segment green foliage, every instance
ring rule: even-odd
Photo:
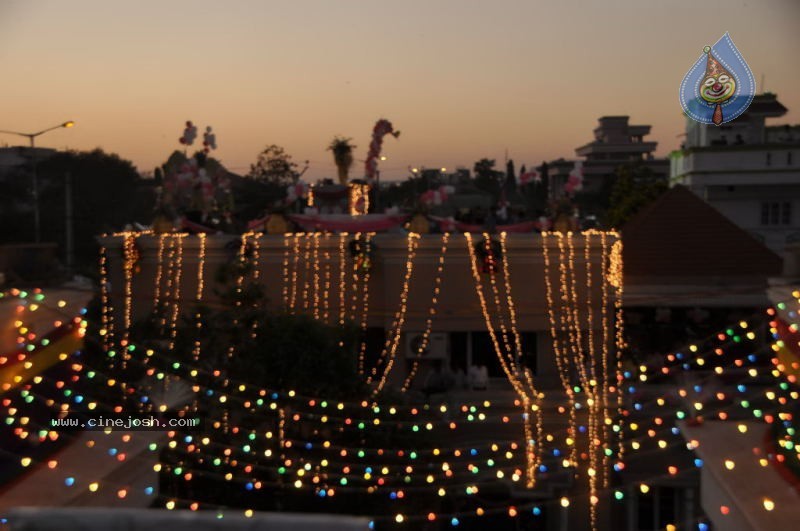
[[[381,204],[385,207],[392,206],[396,206],[408,211],[413,211],[419,208],[419,196],[428,189],[428,184],[423,176],[419,173],[412,173],[403,181],[392,182],[386,187],[381,189]]]
[[[268,309],[261,284],[245,281],[239,286],[237,278],[250,276],[250,261],[239,261],[238,254],[218,271],[216,281],[222,285],[218,293],[225,303],[222,307],[212,309],[207,307],[200,308],[202,331],[200,337],[202,357],[201,361],[209,371],[225,368],[227,378],[261,387],[286,391],[293,390],[302,394],[335,398],[362,397],[365,392],[362,379],[357,373],[358,331],[354,325],[331,326],[304,314],[294,315]],[[176,352],[187,362],[191,359],[197,336],[195,312],[191,312],[179,330]],[[233,344],[235,349],[231,357],[230,348]]]
[[[100,234],[122,229],[127,224],[134,222],[149,224],[152,217],[152,207],[155,195],[153,181],[141,179],[133,164],[115,154],[106,153],[99,148],[88,152],[70,151],[57,153],[40,163],[37,168],[40,182],[40,205],[42,225],[42,240],[58,242],[62,248],[66,238],[65,211],[65,175],[70,173],[72,184],[73,230],[77,265],[85,274],[93,274],[96,270],[97,248],[95,237]],[[27,226],[32,226],[31,219],[26,216],[18,220]],[[28,234],[22,228],[21,234]]]
[[[501,183],[504,176],[503,172],[498,171],[494,169],[496,161],[493,159],[484,158],[477,161],[474,165],[473,169],[475,176],[475,183],[476,187],[492,196],[492,202],[495,203],[500,194]]]
[[[606,213],[606,225],[610,227],[622,227],[625,223],[645,206],[656,199],[668,189],[667,183],[654,177],[651,170],[645,166],[629,166],[618,167],[616,179],[611,189],[608,209]]]
[[[357,147],[351,143],[352,138],[337,136],[332,141],[328,148],[333,154],[335,163],[337,167],[338,178],[341,185],[347,184],[349,170],[353,163],[353,150]]]
[[[510,198],[517,193],[517,178],[515,170],[515,166],[513,160],[509,159],[506,164],[506,173],[504,183],[504,189],[508,200]]]
[[[292,156],[285,151],[283,147],[273,144],[267,146],[258,156],[256,163],[252,164],[248,176],[253,179],[270,183],[284,188],[289,185],[295,183],[301,174],[298,170],[298,164],[292,160]]]
[[[280,313],[266,315],[257,322],[257,336],[250,345],[237,355],[230,371],[237,375],[237,379],[246,379],[260,386],[288,390],[295,390],[303,394],[334,397],[360,396],[363,384],[357,373],[356,332],[353,327],[340,328],[327,325],[306,315],[293,315]]]

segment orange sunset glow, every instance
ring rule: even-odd
[[[403,134],[386,144],[382,173],[387,180],[405,177],[408,166],[469,166],[480,157],[502,159],[506,150],[517,162],[530,164],[574,155],[574,148],[589,141],[599,115],[629,114],[633,122],[651,124],[660,156],[678,147],[684,123],[677,96],[680,79],[706,46],[728,31],[755,74],[758,90],[775,91],[790,111],[785,120],[797,122],[800,110],[800,72],[798,68],[800,4],[791,0],[762,2],[737,0],[649,2],[626,0],[598,2],[514,1],[493,2],[461,1],[352,2],[348,1],[123,2],[73,1],[0,2],[0,56],[5,72],[0,105],[0,129],[33,132],[72,119],[76,127],[50,133],[36,145],[75,149],[103,148],[133,161],[140,172],[149,172],[177,147],[184,120],[191,119],[200,127],[213,125],[220,148],[215,154],[232,172],[245,173],[265,144],[282,144],[298,161],[310,160],[309,179],[336,175],[327,145],[336,134],[354,138],[357,159],[365,156],[372,124],[380,117],[388,117]],[[26,139],[2,134],[0,145],[24,144]]]

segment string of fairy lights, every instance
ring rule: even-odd
[[[449,233],[442,233],[442,244],[434,277],[434,284],[433,294],[428,311],[424,329],[415,353],[411,366],[405,379],[401,387],[401,392],[407,392],[417,373],[421,357],[428,347],[439,296],[441,292],[441,287],[445,263],[445,259],[450,235]]]
[[[360,327],[362,338],[359,349],[357,367],[359,375],[363,375],[367,372],[365,367],[367,342],[366,341],[366,334],[368,322],[370,295],[370,278],[371,268],[366,268],[363,275],[360,275],[359,260],[353,260],[352,278],[353,280],[353,289],[351,311],[351,320],[355,322],[357,318],[357,310],[359,303],[358,287],[360,281],[362,286]],[[372,244],[372,239],[375,233],[367,233],[364,237],[364,244],[368,250]],[[357,242],[361,241],[361,233],[357,233],[355,240]]]
[[[691,345],[688,350],[695,354],[692,363],[702,368],[706,364],[703,360],[705,359],[705,355],[700,353],[698,348],[694,345]],[[743,340],[730,329],[718,335],[725,339],[732,338],[731,341],[735,343]],[[397,513],[401,518],[398,520],[395,516],[395,522],[407,522],[423,518]],[[646,381],[646,374],[649,369],[643,365],[640,369],[640,373],[638,378],[634,378],[634,381]],[[773,502],[765,499],[764,504],[765,510],[773,510],[769,507],[775,508]],[[708,351],[709,356],[712,353],[718,356],[721,355],[720,351],[723,347],[717,347]],[[667,361],[671,361],[670,358],[680,360],[682,356],[679,352],[678,354],[671,354],[666,357]],[[167,508],[176,508],[176,503],[181,500],[171,500],[166,503]],[[560,502],[562,507],[566,507],[569,506],[569,498],[561,498]],[[748,331],[746,335],[746,339],[751,341],[755,339],[755,335],[752,331]],[[674,467],[670,467],[667,473],[671,476],[674,476],[679,473]],[[686,370],[687,363],[681,363],[675,366],[677,370]],[[756,417],[764,417],[769,422],[769,418],[756,410],[752,413]],[[748,373],[749,377],[754,378],[759,375],[752,368]],[[640,490],[644,493],[650,488],[643,482]],[[749,328],[747,323],[743,322],[738,324],[742,330]],[[741,360],[737,358],[732,364],[738,367],[742,365]],[[664,397],[659,397],[656,401],[659,405],[664,405]],[[509,516],[514,516],[513,513],[518,511],[518,507],[512,511],[509,507],[508,512]],[[622,494],[618,490],[615,493],[615,499],[621,499]],[[666,443],[662,444],[662,441],[659,441],[659,448],[663,450],[666,446]],[[795,399],[797,398],[797,392],[792,390],[790,395]],[[717,366],[715,369],[714,373],[719,375],[721,367]],[[677,411],[676,416],[680,419],[682,411]],[[488,514],[496,514],[496,510],[491,510]],[[636,430],[638,426],[632,424],[632,429]],[[441,518],[441,515],[434,515],[434,518]],[[748,359],[752,362],[751,358],[752,354],[748,355]],[[647,434],[652,438],[655,434],[649,433]],[[480,516],[480,512],[476,511],[475,515]],[[743,401],[741,402],[742,407],[746,407]],[[664,374],[663,369],[659,373]],[[637,450],[639,449],[633,446],[631,447]],[[722,414],[720,412],[720,418],[722,418]],[[458,516],[467,516],[462,514],[461,514]],[[641,377],[645,375],[645,379]],[[197,502],[193,502],[192,503],[197,504]],[[762,457],[762,461],[765,461]]]
[[[407,236],[407,257],[398,308],[395,314],[391,329],[376,363],[367,379],[367,384],[377,382],[372,392],[373,397],[380,393],[385,386],[394,365],[395,359],[407,313],[410,284],[414,268],[414,261],[419,243],[420,234],[410,233]],[[378,372],[381,365],[385,366],[379,377]]]
[[[500,362],[521,399],[528,461],[527,470],[528,486],[533,488],[535,473],[542,449],[542,414],[539,402],[543,397],[535,388],[530,371],[520,363],[522,349],[520,335],[516,326],[516,319],[510,285],[507,252],[503,256],[503,271],[506,305],[506,309],[502,309],[500,289],[493,275],[489,275],[491,291],[497,312],[504,349],[498,342],[485,300],[481,294],[484,317]],[[407,300],[417,235],[408,235],[408,258],[399,307],[383,350],[367,379],[368,384],[378,375],[378,368],[383,364],[384,370],[373,391],[373,396],[382,390],[393,366],[407,308]],[[302,308],[319,319],[320,282],[319,233],[312,233],[302,236],[305,240],[303,256],[302,288],[301,292]],[[288,270],[289,261],[288,250],[289,237],[284,235],[284,282],[291,277],[291,288],[284,286],[283,292],[290,301],[290,310],[294,310],[292,302],[298,286],[298,268],[299,252],[294,252],[295,264],[291,276]],[[576,465],[577,433],[575,429],[575,408],[570,406],[571,434],[567,441],[573,448],[570,463]],[[168,258],[167,288],[171,287],[172,279],[180,265],[173,262],[175,244],[171,243]],[[366,326],[369,268],[363,280],[365,305],[362,314],[362,331]],[[589,441],[591,447],[598,439],[596,435],[596,421],[593,414],[589,418]],[[580,323],[572,323],[571,310],[568,314],[562,313],[562,326],[575,328],[579,337]],[[359,369],[364,372],[365,343],[363,339],[359,356]],[[480,294],[480,277],[477,273],[475,256],[471,255],[473,274],[477,280]],[[354,285],[358,287],[359,275],[358,262],[354,260]],[[597,413],[597,399],[591,396],[588,401],[592,413]],[[239,256],[244,261],[246,241],[251,234],[245,234],[242,239],[242,249]],[[597,467],[593,457],[587,472],[592,479]],[[567,302],[576,295],[562,289],[562,299]],[[562,253],[559,267],[563,274],[567,261]],[[356,314],[356,291],[354,289],[352,315]],[[299,246],[300,236],[296,234],[294,240],[296,251]],[[465,238],[472,253],[471,237],[468,233]],[[509,312],[510,326],[506,326],[504,314]],[[584,389],[592,389],[584,377]],[[340,256],[342,253],[344,239],[340,239]],[[327,287],[321,298],[327,301]],[[569,338],[575,346],[575,333]],[[562,286],[568,285],[562,275]],[[505,248],[505,233],[501,245]],[[487,250],[490,240],[486,234]],[[237,284],[241,287],[241,275]],[[596,453],[592,447],[592,457]]]
[[[522,381],[518,375],[527,373],[528,369],[520,364],[521,351],[514,352],[509,346],[504,321],[500,321],[501,331],[506,347],[505,353],[497,339],[494,327],[483,290],[481,278],[479,273],[471,234],[465,232],[465,240],[469,256],[470,264],[476,291],[489,335],[497,357],[505,374],[519,397],[523,410],[524,431],[526,450],[526,485],[532,489],[536,483],[536,471],[538,467],[543,443],[542,436],[542,418],[541,409],[539,405],[541,397],[533,385],[529,376],[525,376]],[[490,274],[497,311],[496,315],[502,315],[498,296],[493,276]],[[487,247],[487,253],[491,253],[490,241],[488,235],[484,235]],[[534,439],[531,424],[535,423],[537,435]],[[516,344],[520,344],[516,330],[515,331]],[[532,411],[535,417],[534,423],[530,418]],[[507,265],[503,270],[507,272]],[[512,296],[508,291],[508,298]],[[528,384],[527,389],[524,382]]]
[[[107,330],[110,329],[114,330],[113,329],[113,321],[110,321],[113,319],[113,315],[106,315],[106,317],[107,321],[103,323],[103,328]],[[400,515],[403,517],[402,520],[404,522],[408,522],[413,521],[416,519],[421,519],[420,515],[414,516],[416,515]],[[180,244],[178,245],[173,245],[173,254],[176,260],[179,253],[178,249],[179,249],[183,246]],[[581,390],[587,397],[591,394],[589,390],[589,388],[592,386],[588,386],[588,387],[584,385],[582,390]],[[641,381],[640,377],[646,375],[647,371],[647,369],[642,369],[641,371],[640,369],[640,374],[636,375],[638,376],[637,380]],[[173,501],[172,502],[173,508],[177,506],[181,506],[182,505],[181,500],[175,500]],[[666,404],[668,402],[663,397],[659,397],[656,401],[657,404],[660,400],[663,403],[657,405],[662,406],[662,404]],[[642,427],[636,423],[634,426],[631,426],[632,430],[635,431],[640,428]],[[659,441],[659,448],[662,449],[668,446],[667,443],[661,444],[661,441]],[[618,331],[615,336],[615,340],[616,340],[618,345],[619,340],[621,336]],[[678,369],[674,369],[677,371],[681,370],[685,370],[683,364],[679,364],[678,366],[677,364]],[[569,316],[569,315],[568,311],[567,313],[562,313],[562,317],[566,320]],[[633,447],[633,443],[638,442],[634,440],[635,441],[630,441],[631,443],[631,449],[639,451],[639,449]],[[569,256],[569,243],[567,242],[566,250],[567,256],[568,258]],[[290,448],[293,446],[298,446],[297,442],[295,441],[290,441],[293,443],[288,447]],[[702,356],[696,356],[696,360],[699,361],[699,360],[703,360],[705,358]],[[371,410],[369,405],[367,406],[361,406],[367,411]],[[621,394],[619,399],[618,397],[618,403],[621,407],[622,402],[621,401]],[[225,443],[219,443],[221,444],[220,448],[224,448],[225,447]],[[506,292],[507,296],[510,292],[510,289],[506,288]],[[667,424],[662,420],[661,426],[664,426]],[[696,365],[702,366],[704,364],[702,363],[697,363],[695,362]],[[434,515],[436,519],[437,518],[441,518],[441,515]],[[699,352],[696,348],[693,354],[697,354]],[[507,256],[507,252],[504,251],[502,255]],[[609,254],[613,256],[614,252],[613,253],[613,249]],[[524,476],[520,470],[520,474],[517,475],[519,476]],[[572,323],[573,331],[574,329],[574,319]],[[619,360],[616,365],[621,368],[621,365],[619,365]],[[649,438],[650,438],[654,437],[648,433]],[[569,271],[567,268],[567,273],[568,273],[567,277],[569,277]],[[671,470],[668,472],[671,475],[673,475]],[[605,305],[601,305],[601,309],[605,307]],[[508,512],[510,516],[511,515],[511,511],[509,510]],[[511,308],[511,305],[509,303],[508,308]],[[751,377],[755,377],[751,375],[753,374],[748,373]],[[509,323],[513,322],[510,318]],[[367,423],[365,423],[366,426],[370,425]],[[519,510],[518,506],[515,510]],[[489,511],[490,515],[493,511]],[[661,427],[662,431],[665,428]],[[569,501],[567,498],[567,505]],[[682,411],[678,411],[679,414]],[[288,438],[286,442],[289,442]],[[172,268],[174,271],[174,266]],[[586,348],[588,351],[588,346]],[[564,506],[562,502],[562,507]],[[171,274],[168,276],[172,276]],[[423,431],[425,430],[421,430],[419,431]],[[680,473],[679,471],[676,473]],[[186,500],[184,501],[188,501],[190,500]],[[395,517],[395,521],[397,521],[396,519]],[[108,294],[105,295],[108,296]],[[574,274],[574,269],[573,272]],[[108,323],[110,324],[105,324]],[[134,345],[129,345],[132,346]],[[615,391],[610,391],[613,392]],[[588,403],[588,398],[587,401]],[[635,405],[634,408],[635,410]],[[198,502],[193,502],[196,503]]]

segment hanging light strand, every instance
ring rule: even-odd
[[[608,233],[600,231],[601,262],[600,266],[601,274],[600,282],[601,286],[601,331],[602,335],[601,342],[602,349],[601,387],[603,410],[604,417],[603,426],[605,431],[603,440],[610,447],[611,435],[613,431],[612,426],[612,417],[610,413],[609,396],[609,368],[608,364],[610,335],[608,321],[609,287],[607,265],[609,258]],[[604,467],[604,485],[608,484],[610,480],[608,466]],[[614,382],[615,389],[621,386],[621,382]],[[604,451],[604,463],[607,465],[608,459]]]
[[[182,233],[174,235],[177,245],[174,276],[173,304],[169,332],[169,343],[168,352],[174,349],[177,332],[177,325],[180,312],[182,271],[183,269],[183,239],[187,235]]]
[[[289,269],[290,259],[290,241],[291,233],[286,232],[283,236],[283,252],[282,271],[282,298],[284,311],[288,311],[289,307],[289,291],[290,273]]]
[[[172,302],[172,289],[174,281],[176,252],[176,240],[173,233],[167,236],[168,244],[166,270],[164,288],[162,295],[162,303],[159,312],[160,332],[163,337],[167,332],[167,325],[171,312],[170,310]]]
[[[369,305],[369,294],[370,274],[371,268],[367,268],[363,275],[362,286],[361,306],[362,310],[360,324],[362,340],[359,348],[358,365],[358,372],[363,375],[366,370],[365,364],[366,354],[366,334],[368,321]],[[353,263],[353,278],[354,282],[353,303],[353,319],[355,320],[358,297],[358,293],[357,289],[359,281],[358,268],[358,259],[354,258]],[[372,237],[375,235],[371,232],[366,234],[365,242],[365,248],[370,249]],[[361,233],[356,234],[356,240],[358,240]]]
[[[438,259],[434,282],[434,289],[432,299],[429,308],[424,331],[410,370],[401,388],[401,392],[406,392],[409,388],[415,377],[418,370],[419,361],[423,353],[428,346],[432,325],[433,319],[436,313],[436,309],[441,288],[442,279],[445,262],[445,257],[447,250],[450,233],[446,232],[442,234],[442,245]]]
[[[103,346],[106,351],[111,350],[113,343],[113,307],[110,301],[109,292],[108,263],[107,248],[101,244],[99,261],[100,269],[100,277],[101,299],[102,308],[101,311],[101,321],[102,327],[100,332],[103,338]]]
[[[294,233],[292,254],[293,258],[293,263],[290,286],[291,286],[291,294],[289,302],[289,312],[294,315],[297,299],[297,292],[299,279],[298,276],[298,271],[300,255],[300,241],[301,233]]]
[[[313,247],[314,233],[306,233],[303,235],[305,241],[303,259],[303,277],[302,300],[302,308],[304,312],[308,312],[311,308],[311,298],[309,294],[312,278],[311,280],[312,272],[311,256]]]
[[[496,280],[497,270],[488,273],[489,283],[495,307],[493,314],[497,319],[501,334],[501,338],[504,346],[504,354],[507,358],[509,365],[515,368],[515,372],[519,378],[520,373],[516,369],[516,361],[521,352],[516,350],[512,343],[512,339],[505,323],[505,313],[502,308],[499,292]],[[491,236],[487,233],[483,233],[485,251],[488,255],[493,253]],[[497,257],[492,258],[496,265]]]
[[[624,423],[623,414],[624,410],[621,386],[623,378],[622,359],[622,353],[626,346],[624,336],[623,293],[623,244],[618,234],[614,233],[616,240],[611,247],[610,266],[610,283],[615,289],[615,329],[616,387],[617,409],[619,421],[619,459],[622,460],[624,452],[624,443],[622,436]]]
[[[528,459],[529,466],[541,462],[542,458],[544,436],[543,429],[543,418],[541,404],[544,393],[539,393],[536,388],[532,373],[528,367],[521,363],[519,368],[524,376],[534,404],[524,404],[527,416],[534,411],[536,432],[535,437],[535,448],[530,448],[533,437],[529,419],[525,419],[526,438],[527,452],[537,452],[533,459]],[[521,354],[524,353],[520,334],[517,325],[517,316],[511,288],[511,280],[507,244],[507,232],[502,232],[500,236],[502,270],[509,314],[509,318],[517,352]],[[535,470],[529,469],[526,477],[530,478],[534,477]]]
[[[312,247],[312,264],[313,268],[312,285],[312,315],[315,320],[320,320],[320,260],[319,255],[320,239],[321,233],[316,232],[312,234],[313,238]]]
[[[535,473],[538,466],[538,451],[532,447],[533,435],[530,425],[530,418],[532,403],[537,399],[530,396],[522,383],[517,376],[518,368],[509,365],[498,341],[484,295],[480,274],[478,270],[471,234],[467,232],[464,234],[469,256],[476,291],[490,338],[501,366],[512,386],[520,397],[523,409],[523,416],[526,453],[526,485],[530,488],[535,487],[536,477]]]
[[[598,489],[598,445],[599,439],[597,435],[597,400],[595,394],[594,361],[590,353],[593,352],[592,346],[584,341],[580,312],[580,298],[576,287],[577,279],[574,238],[572,232],[568,232],[566,237],[568,252],[567,300],[569,311],[568,320],[571,324],[571,334],[574,338],[573,343],[576,347],[575,356],[575,362],[578,367],[579,378],[585,394],[588,408],[586,451],[588,455],[588,466],[587,471],[590,500],[589,510],[591,528],[596,530],[597,509],[596,504]],[[587,276],[586,294],[587,309],[585,313],[590,316],[592,303],[591,292],[591,276]],[[586,262],[587,271],[590,271],[589,262]],[[589,245],[584,245],[587,250]]]
[[[575,404],[574,394],[570,380],[569,369],[566,353],[567,346],[563,344],[557,321],[557,315],[554,297],[554,291],[551,278],[552,274],[549,239],[551,236],[557,239],[561,239],[563,235],[559,232],[549,233],[544,231],[541,235],[544,267],[545,290],[548,316],[550,325],[550,333],[557,367],[562,387],[568,399],[569,419],[567,434],[571,439],[576,432],[576,420],[574,404]],[[575,463],[576,457],[574,441],[570,448],[570,462]]]
[[[373,397],[380,393],[384,387],[393,368],[406,316],[408,303],[408,297],[414,266],[414,261],[420,238],[419,234],[411,232],[407,235],[407,254],[406,267],[398,309],[395,315],[394,330],[387,339],[378,361],[372,371],[372,376],[377,376],[377,367],[385,360],[384,370],[377,381],[377,385],[372,393]],[[372,381],[371,377],[367,379],[368,385]]]
[[[163,271],[163,263],[165,240],[167,236],[166,234],[160,234],[158,238],[159,242],[158,247],[156,263],[157,267],[154,282],[153,312],[158,312],[159,308],[161,287]]]
[[[339,318],[338,320],[339,326],[344,326],[346,317],[346,245],[345,245],[348,238],[348,233],[344,232],[339,234],[338,257],[338,273],[339,283],[338,287],[339,297]]]
[[[123,341],[127,341],[129,335],[131,323],[133,279],[135,273],[136,263],[139,258],[138,254],[137,241],[138,233],[126,232],[123,236],[123,251],[124,261],[123,265],[124,277],[124,323]]]
[[[329,324],[329,314],[330,310],[329,301],[329,293],[331,285],[331,271],[332,267],[331,263],[330,242],[331,233],[327,232],[324,235],[323,264],[323,283],[322,306],[322,319],[325,324]]]

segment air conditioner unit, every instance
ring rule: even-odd
[[[448,333],[429,333],[427,346],[419,355],[419,359],[423,360],[428,359],[439,359],[443,360],[447,359]],[[416,358],[425,333],[421,332],[409,332],[405,334],[405,350],[407,358]]]

